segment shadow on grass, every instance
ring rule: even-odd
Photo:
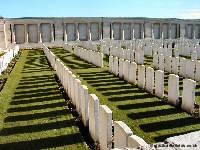
[[[142,119],[152,117],[166,116],[167,115],[174,114],[183,113],[182,110],[178,110],[177,108],[170,108],[168,109],[157,110],[149,111],[141,112],[128,114],[128,117],[134,120],[137,119]]]
[[[151,123],[143,124],[139,125],[141,129],[145,132],[153,132],[163,130],[175,128],[187,126],[199,124],[200,122],[200,120],[197,118],[188,117],[184,118],[179,118],[174,120],[164,121],[155,122]]]
[[[84,141],[79,137],[81,136],[80,133],[76,133],[72,134],[62,135],[58,136],[45,138],[37,139],[29,141],[14,142],[12,143],[0,144],[0,149],[3,150],[13,150],[11,149],[19,150],[23,150],[40,149],[45,149],[59,147],[63,146],[70,145],[77,143],[81,143]]]
[[[10,108],[6,111],[9,113],[18,112],[30,111],[34,110],[38,110],[43,109],[43,110],[45,109],[52,108],[56,108],[66,106],[66,102],[58,102],[56,103],[44,104],[31,106],[19,107],[14,108]]]
[[[70,120],[65,120],[53,122],[48,123],[38,124],[22,126],[12,127],[8,128],[4,128],[4,129],[0,131],[0,135],[6,136],[16,134],[30,133],[34,132],[38,132],[51,130],[64,128],[73,126],[74,124],[75,126],[75,122],[74,119],[68,119]]]
[[[11,101],[10,104],[13,105],[27,104],[31,104],[41,102],[53,101],[52,102],[56,101],[60,99],[62,99],[62,97],[61,96],[57,94],[57,95],[45,97],[31,98],[27,98],[23,100],[19,100]]]
[[[58,94],[58,91],[52,90],[48,91],[48,89],[46,89],[46,92],[42,92],[32,93],[23,94],[22,96],[22,94],[18,95],[15,95],[13,98],[14,100],[25,99],[29,97],[31,98],[34,97],[34,98],[38,97],[42,97],[50,95]],[[55,86],[55,83],[54,84]]]
[[[154,96],[147,93],[142,93],[144,94],[129,96],[130,95],[126,96],[115,96],[107,99],[114,102],[115,101],[122,101],[129,100],[133,100],[142,99],[140,100],[144,99],[142,100],[149,98],[154,98]]]
[[[161,101],[153,101],[145,102],[141,101],[141,103],[136,103],[124,105],[118,105],[118,108],[122,110],[136,109],[140,109],[144,108],[153,107],[166,105],[167,104]]]

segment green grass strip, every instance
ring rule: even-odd
[[[0,94],[0,149],[71,149],[71,150],[78,149],[88,149],[86,144],[83,139],[77,126],[76,127],[75,119],[70,112],[65,101],[60,92],[58,88],[57,82],[55,81],[54,74],[50,69],[43,51],[39,50],[32,50],[30,51],[23,51],[21,56],[10,76],[8,79],[4,88]]]

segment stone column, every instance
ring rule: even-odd
[[[12,34],[11,32],[12,36],[12,43],[16,43],[16,38],[15,33],[14,29],[15,31],[14,24],[11,24]]]
[[[102,40],[103,38],[102,32],[101,23],[98,23],[98,40]]]
[[[134,23],[131,23],[131,39],[133,40],[135,38],[134,35]]]
[[[144,23],[142,23],[141,26],[141,38],[144,39]]]
[[[181,38],[185,38],[186,34],[185,31],[186,33],[185,28],[186,30],[185,25],[184,23],[180,23],[180,36]]]
[[[113,26],[112,27],[113,22],[111,22],[111,39],[114,39]]]
[[[154,29],[153,31],[154,27],[154,23],[151,23],[151,29],[152,35],[152,39],[154,39]]]
[[[120,37],[121,35],[121,40],[124,40],[124,34],[123,23],[122,21],[120,25],[121,29],[121,32]]]
[[[67,24],[63,23],[64,33],[64,42],[68,41],[67,40],[66,25]]]
[[[171,33],[171,23],[169,23],[169,39],[171,39],[172,38]]]
[[[40,22],[38,25],[38,43],[41,43],[42,42],[40,29]]]
[[[79,40],[79,36],[78,23],[75,23],[76,36],[76,40]]]
[[[28,35],[27,28],[27,24],[23,25],[25,26],[25,43],[28,43]]]
[[[91,27],[90,29],[91,25],[89,22],[87,25],[87,32],[88,30],[87,35],[88,33],[87,37],[90,42],[92,39],[91,35],[92,37],[91,32]]]
[[[55,24],[51,23],[51,42],[54,42],[55,41],[54,36],[54,25]]]
[[[160,23],[160,39],[163,39],[163,30],[162,23]]]
[[[196,39],[196,33],[195,28],[195,24],[193,24],[193,39]]]

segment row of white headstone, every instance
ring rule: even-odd
[[[120,48],[116,47],[112,47],[111,45],[111,47],[103,46],[103,50],[105,53],[105,54],[113,56],[124,59],[129,60],[129,61],[134,62],[134,61],[138,64],[144,64],[144,51],[142,50],[135,50],[137,51],[133,50]]]
[[[4,55],[0,57],[0,75],[8,66],[8,65],[17,54],[18,54],[19,50],[19,46],[14,46],[13,48],[8,50]]]
[[[189,78],[198,81],[200,81],[200,61],[195,61],[190,59],[182,58],[184,57],[179,57],[165,56],[162,54],[154,54],[153,59],[153,64],[154,68],[165,71],[167,72],[176,74],[182,76],[186,78]]]
[[[153,94],[154,94],[160,98],[162,98],[165,96],[164,93],[165,90],[164,85],[164,71],[160,70],[158,70],[154,71],[154,69],[150,67],[146,67],[143,65],[138,65],[134,62],[132,62],[116,57],[110,56],[109,59],[109,71],[117,76],[118,76],[131,84],[135,84],[136,85],[140,88],[144,89],[149,92]],[[183,82],[183,87],[182,102],[181,106],[183,110],[188,111],[186,112],[191,113],[194,111],[195,103],[195,90],[196,82],[193,80],[188,79],[184,79]],[[173,105],[177,105],[180,103],[179,98],[180,97],[179,92],[179,76],[174,74],[170,74],[169,76],[168,83],[168,102]]]
[[[69,52],[73,52],[73,45],[72,44],[64,43],[63,45],[63,49],[69,51]]]
[[[103,67],[103,53],[97,52],[92,50],[88,50],[81,47],[75,46],[74,47],[74,54],[84,60],[95,65],[95,66],[102,67]]]
[[[100,105],[99,98],[94,94],[89,94],[87,86],[83,85],[79,79],[72,72],[44,45],[44,51],[50,63],[56,72],[58,77],[70,99],[71,99],[73,104],[76,108],[76,110],[81,117],[85,127],[89,127],[89,132],[91,136],[94,141],[100,143],[100,149],[104,150],[108,150],[112,148],[113,137],[112,128],[113,127],[112,112],[106,105]],[[128,146],[131,148],[138,148],[139,146],[143,146],[147,144],[144,140],[137,136],[133,134],[130,128],[128,128],[126,124],[122,122],[114,121],[114,148],[123,148]],[[131,133],[127,134],[127,128]]]
[[[82,47],[86,49],[91,50],[98,52],[99,51],[98,46],[99,44],[100,46],[100,41],[77,41],[73,43],[76,45]]]

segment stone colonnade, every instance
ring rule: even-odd
[[[157,39],[175,39],[179,38],[200,39],[200,21],[196,20],[167,19],[161,19],[139,18],[106,18],[98,17],[96,18],[23,18],[9,19],[5,19],[5,34],[7,38],[7,43],[19,43],[17,44],[28,43],[50,42],[57,41],[74,41],[78,40],[82,41],[86,41],[90,40],[95,41],[105,38],[110,38],[116,40],[126,40],[150,38]]]

